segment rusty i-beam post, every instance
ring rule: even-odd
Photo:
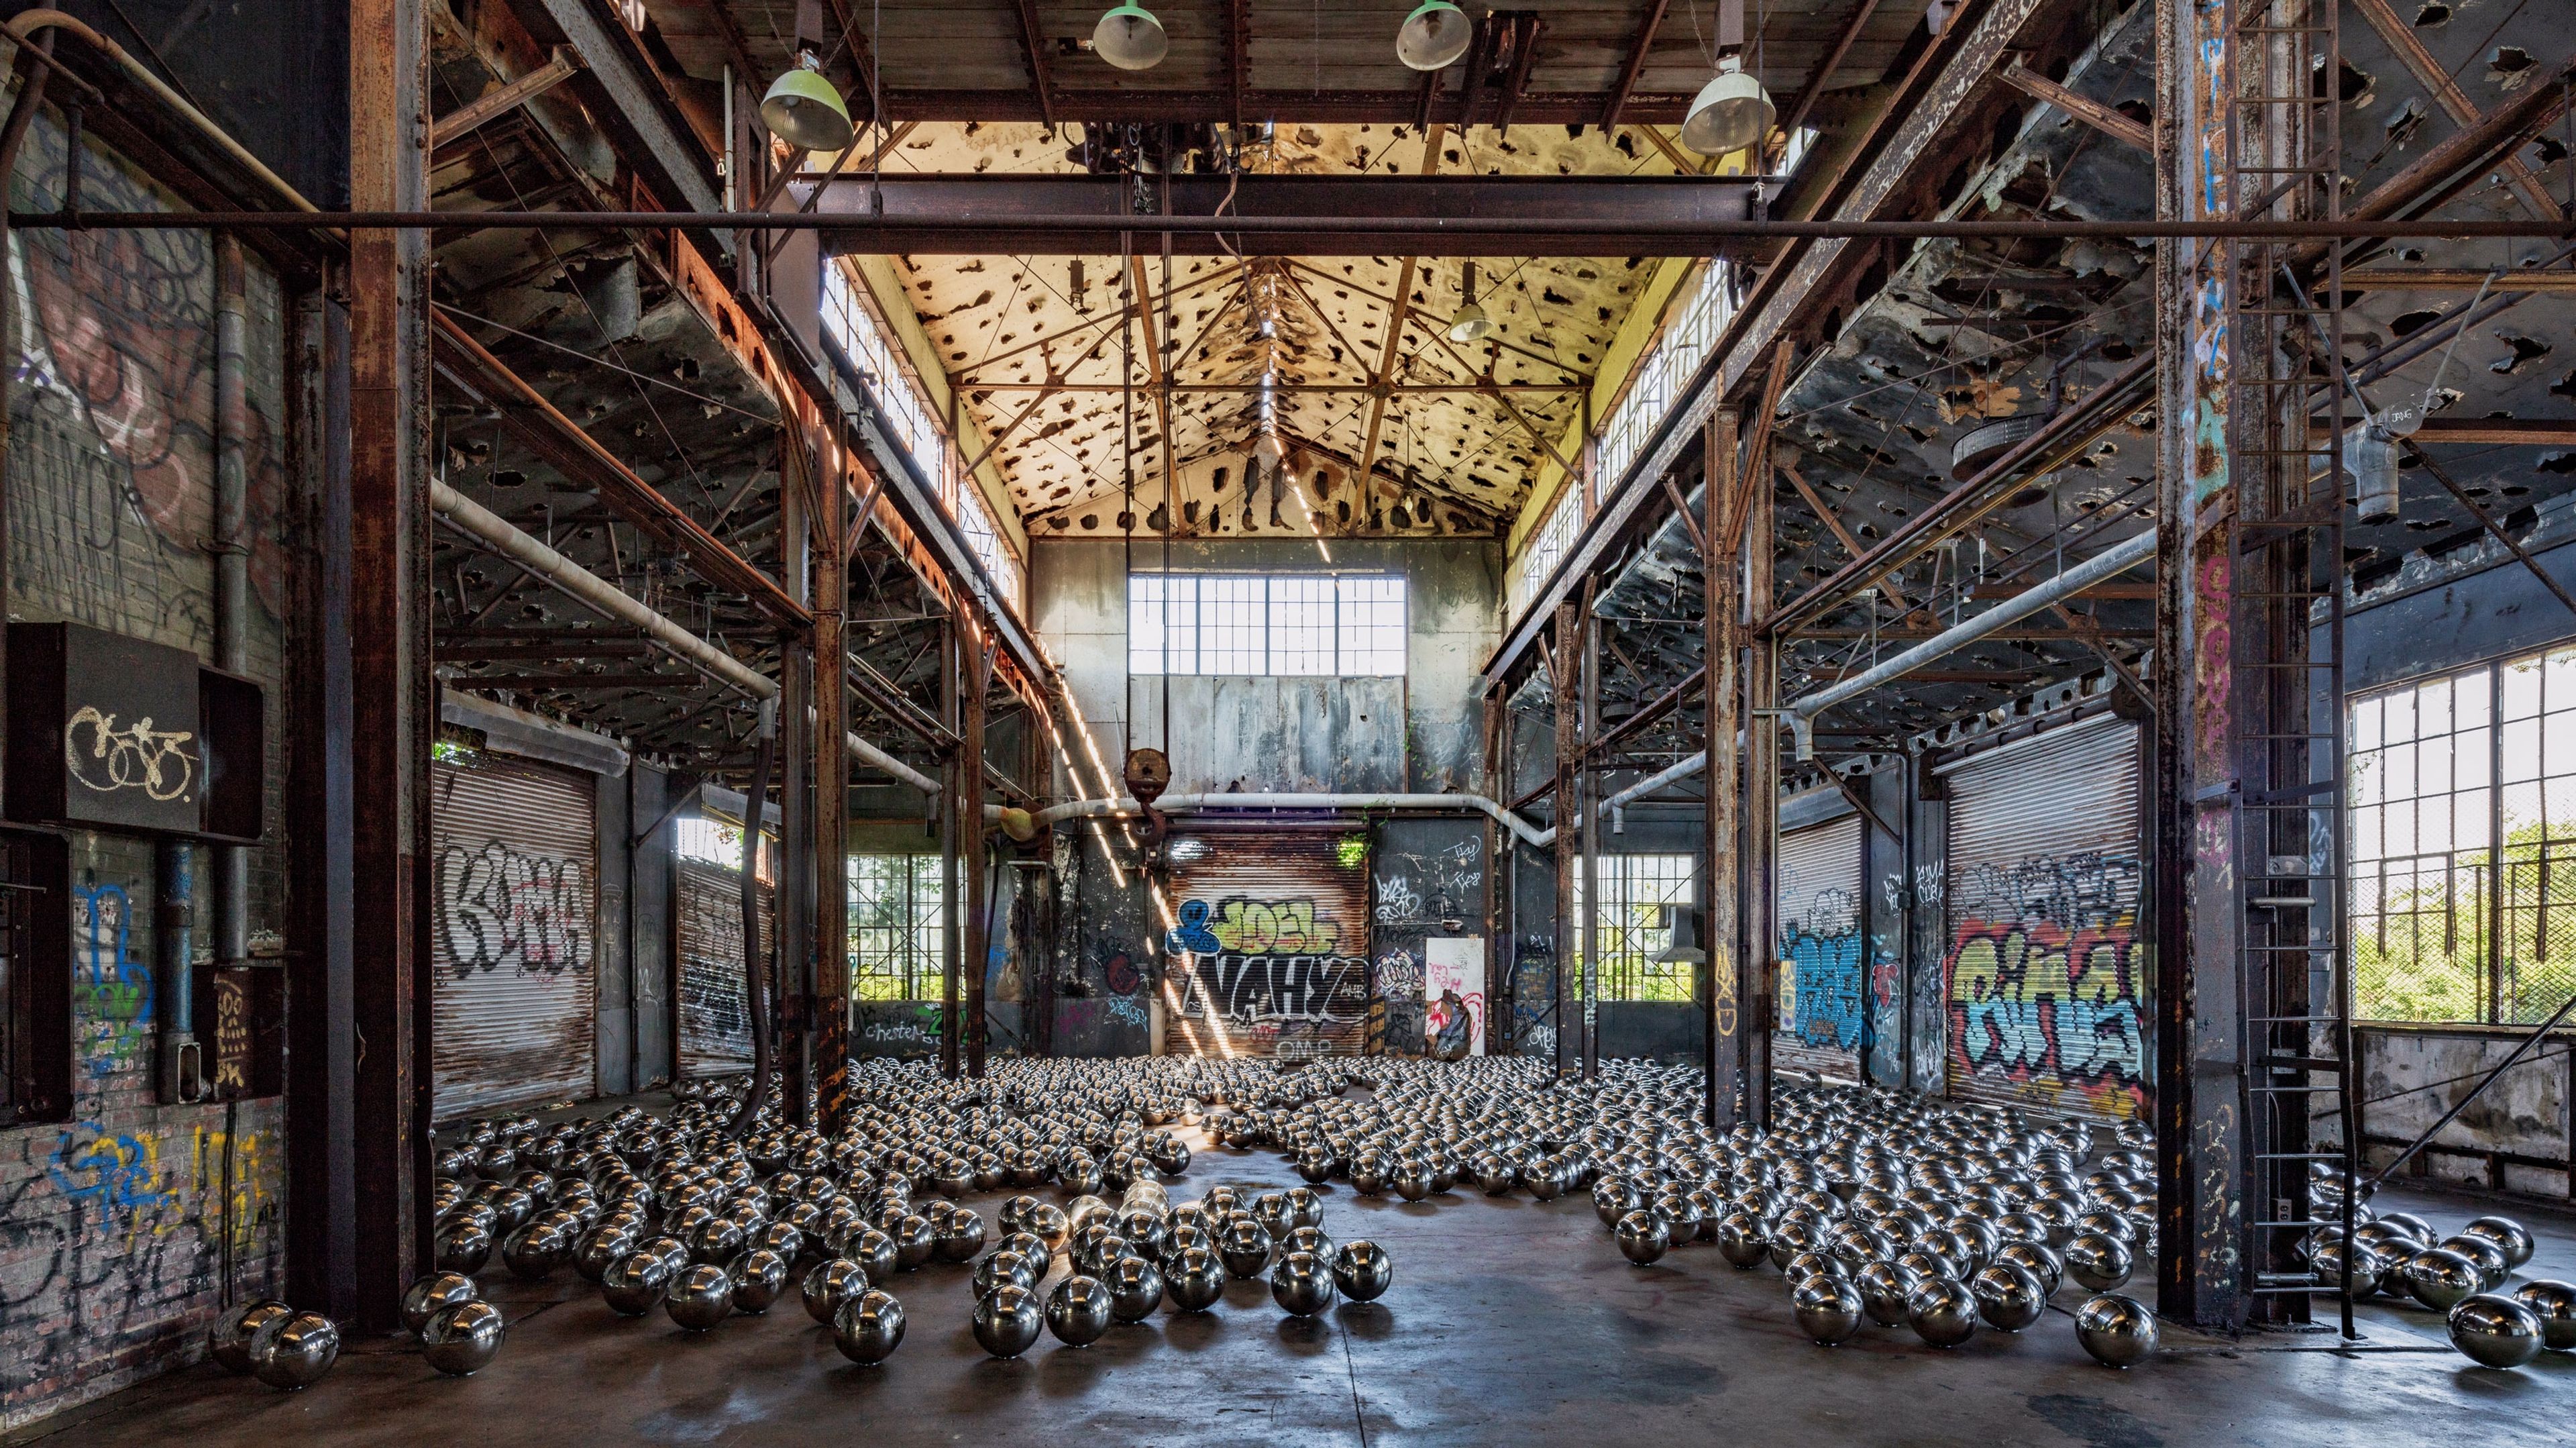
[[[799,1125],[810,1125],[814,1066],[812,1004],[813,837],[809,785],[818,755],[814,746],[815,660],[810,637],[797,630],[779,634],[781,751],[779,851],[773,911],[775,946],[771,992],[779,1074],[787,1117]],[[779,437],[781,472],[779,524],[781,584],[798,608],[811,606],[808,578],[814,493],[825,484],[792,424]]]
[[[848,534],[852,503],[838,466],[832,466],[809,431],[806,454],[823,463],[810,469],[816,485],[813,531],[811,608],[814,616],[815,695],[813,833],[815,879],[813,988],[807,1014],[812,1045],[816,1117],[823,1131],[837,1135],[848,1121],[850,975],[847,890],[850,760],[846,741],[850,670],[846,636]]]
[[[940,1067],[943,1075],[953,1080],[960,1071],[960,915],[959,908],[960,814],[955,805],[967,769],[962,749],[952,750],[944,764],[942,798],[936,802],[942,864],[942,1024],[940,1038]],[[960,635],[960,614],[940,623],[941,723],[953,731],[959,727],[963,641]]]
[[[329,834],[324,890],[347,895],[329,909],[346,920],[346,942],[308,941],[315,960],[298,974],[296,1016],[313,1015],[311,1035],[299,1024],[290,1221],[313,1214],[326,1226],[289,1265],[300,1303],[377,1331],[398,1323],[400,1295],[430,1257],[430,974],[427,967],[430,696],[428,235],[419,231],[369,227],[351,233],[348,258],[346,474],[326,484],[339,495],[325,507],[345,523],[323,583],[325,652],[345,658],[345,719],[314,741],[346,779],[346,809],[315,823]],[[412,210],[426,204],[428,31],[422,0],[354,0],[349,12],[349,180],[352,203],[373,210]],[[346,1075],[332,1079],[332,1061],[345,1052]],[[319,1076],[301,1070],[310,1043]]]
[[[979,1078],[984,1074],[986,1043],[986,979],[989,950],[987,912],[989,854],[984,829],[986,705],[992,670],[992,649],[969,618],[962,636],[965,686],[961,701],[960,758],[953,808],[966,878],[963,966],[966,1007],[963,1032],[968,1075]]]
[[[1741,758],[1737,741],[1741,726],[1741,581],[1737,556],[1720,541],[1737,534],[1729,467],[1737,451],[1738,419],[1732,407],[1713,411],[1704,433],[1703,634],[1706,679],[1707,837],[1708,922],[1704,947],[1708,960],[1710,1018],[1706,1038],[1707,1118],[1712,1131],[1728,1131],[1740,1120],[1744,1051],[1745,952],[1742,939]]]
[[[1598,687],[1603,630],[1594,609],[1598,580],[1587,580],[1581,612],[1580,730],[1574,780],[1574,817],[1580,821],[1579,842],[1581,849],[1582,886],[1579,910],[1583,959],[1581,1012],[1583,1077],[1587,1082],[1598,1079],[1599,912],[1599,866],[1594,794],[1597,774],[1581,748],[1597,733]]]
[[[1552,657],[1555,676],[1551,680],[1556,733],[1555,864],[1554,1060],[1559,1077],[1571,1074],[1578,1059],[1575,1052],[1579,1023],[1575,1009],[1572,971],[1579,948],[1576,896],[1581,808],[1578,781],[1582,760],[1579,732],[1582,652],[1578,604],[1571,597],[1559,603],[1554,622],[1556,642]]]
[[[1767,1129],[1771,1119],[1772,1045],[1777,1023],[1776,984],[1778,925],[1775,872],[1780,761],[1778,720],[1768,712],[1778,704],[1777,648],[1771,633],[1754,631],[1753,622],[1776,608],[1773,544],[1774,493],[1767,437],[1755,437],[1758,453],[1745,459],[1748,485],[1739,496],[1748,516],[1743,520],[1743,663],[1747,746],[1744,750],[1744,875],[1747,885],[1745,958],[1753,987],[1743,998],[1749,1010],[1742,1024],[1745,1078],[1745,1121],[1757,1130]]]

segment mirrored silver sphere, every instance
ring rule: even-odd
[[[1791,1292],[1792,1313],[1801,1331],[1821,1345],[1834,1346],[1846,1340],[1858,1331],[1865,1311],[1861,1294],[1851,1283],[1827,1274],[1818,1274],[1801,1281]]]
[[[2522,1284],[2511,1293],[2515,1300],[2534,1312],[2542,1323],[2544,1349],[2558,1352],[2576,1352],[2576,1284],[2550,1279],[2535,1279]]]
[[[2400,1268],[2407,1291],[2420,1305],[2435,1311],[2446,1312],[2462,1300],[2482,1290],[2483,1282],[2478,1266],[2469,1258],[2456,1251],[2436,1247],[2421,1250],[2408,1257]]]
[[[1112,1300],[1107,1286],[1098,1279],[1078,1273],[1060,1282],[1048,1297],[1043,1315],[1048,1330],[1060,1341],[1073,1348],[1087,1346],[1103,1336],[1114,1321]]]
[[[2123,1370],[2155,1353],[2161,1333],[2153,1313],[2135,1299],[2105,1292],[2085,1301],[2074,1316],[2079,1343],[2098,1363]]]
[[[1005,1359],[1018,1357],[1036,1343],[1043,1326],[1043,1313],[1036,1295],[1014,1282],[1006,1282],[978,1300],[972,1318],[972,1331],[978,1343],[991,1357]]]
[[[1379,1245],[1367,1239],[1356,1239],[1341,1245],[1332,1255],[1332,1268],[1336,1289],[1345,1297],[1356,1302],[1374,1301],[1391,1287],[1393,1271],[1391,1256]]]
[[[1292,1252],[1282,1256],[1270,1272],[1270,1287],[1275,1304],[1294,1316],[1312,1316],[1330,1306],[1335,1294],[1335,1285],[1329,1268],[1311,1253]]]
[[[1973,1338],[1979,1322],[1979,1301],[1966,1284],[1949,1277],[1935,1277],[1920,1285],[1908,1302],[1907,1321],[1915,1333],[1930,1347],[1951,1349]]]
[[[726,1269],[733,1283],[733,1307],[736,1312],[754,1315],[766,1313],[782,1293],[790,1275],[791,1263],[787,1256],[766,1247],[755,1247],[737,1257]]]
[[[687,1331],[705,1332],[722,1323],[733,1311],[733,1282],[723,1267],[710,1263],[693,1263],[672,1279],[664,1300],[665,1311],[674,1323]]]
[[[455,1377],[469,1376],[489,1364],[501,1349],[506,1333],[506,1322],[500,1310],[481,1300],[468,1300],[442,1308],[425,1323],[421,1335],[424,1359],[438,1372]]]
[[[318,1313],[305,1312],[266,1321],[251,1337],[249,1348],[250,1372],[266,1385],[281,1391],[298,1391],[318,1381],[334,1364],[341,1348],[341,1334],[331,1319]]]
[[[242,1303],[220,1316],[209,1332],[209,1351],[219,1364],[235,1374],[248,1374],[252,1369],[249,1346],[257,1332],[271,1322],[293,1316],[293,1309],[286,1303],[273,1299],[260,1299]]]
[[[807,1272],[800,1282],[800,1294],[805,1309],[815,1322],[833,1324],[842,1308],[870,1291],[871,1281],[867,1273],[852,1260],[836,1258],[819,1263]]]
[[[840,1305],[830,1318],[836,1348],[850,1361],[864,1365],[879,1363],[892,1354],[903,1339],[907,1320],[900,1301],[884,1291],[867,1290]]]
[[[456,1273],[432,1273],[416,1279],[406,1291],[401,1301],[400,1312],[407,1329],[417,1336],[423,1332],[431,1319],[449,1307],[479,1299],[479,1291],[472,1279]]]
[[[2545,1329],[2541,1318],[2528,1306],[2508,1295],[2481,1292],[2463,1299],[2447,1311],[2446,1324],[2450,1340],[2458,1350],[2485,1368],[2516,1369],[2531,1362],[2543,1350]]]
[[[661,1301],[675,1272],[668,1259],[648,1251],[638,1250],[620,1259],[610,1267],[601,1280],[602,1296],[612,1311],[622,1316],[632,1317],[644,1314]]]

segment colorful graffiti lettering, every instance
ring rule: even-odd
[[[135,1213],[169,1203],[173,1197],[162,1181],[155,1144],[129,1135],[104,1133],[89,1124],[75,1124],[61,1133],[47,1173],[64,1196],[74,1202],[95,1205],[110,1219],[131,1218]]]
[[[1798,915],[1783,920],[1779,953],[1782,966],[1782,1007],[1794,1034],[1806,1045],[1850,1051],[1860,1048],[1864,1034],[1861,987],[1864,946],[1859,927],[1857,904],[1848,890],[1830,886],[1805,897]],[[1784,899],[1797,898],[1785,871],[1781,893]]]
[[[1421,964],[1412,951],[1397,946],[1380,954],[1375,961],[1374,980],[1376,993],[1383,998],[1420,1000],[1425,996],[1425,983]]]
[[[1331,955],[1339,933],[1334,925],[1318,918],[1313,900],[1256,901],[1237,897],[1221,901],[1212,908],[1207,901],[1189,900],[1182,904],[1179,924],[1166,935],[1167,952]]]
[[[1945,966],[1952,1081],[2055,1105],[2133,1117],[2145,1109],[2142,966],[2135,933],[2136,859],[2089,852],[2064,859],[2030,861],[2009,870],[1983,869],[1961,879],[1962,907]]]
[[[73,991],[79,1028],[78,1058],[86,1074],[95,1080],[146,1065],[155,1008],[152,969],[131,954],[132,905],[125,888],[111,884],[73,889],[75,949]]]
[[[516,974],[561,974],[590,968],[593,926],[587,907],[588,891],[584,864],[574,859],[524,852],[495,839],[478,846],[450,845],[441,849],[435,862],[439,934],[449,953],[450,967],[460,979],[495,971],[507,964]]]

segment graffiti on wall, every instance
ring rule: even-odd
[[[435,863],[438,928],[460,979],[507,969],[514,974],[558,975],[591,967],[592,929],[583,861],[524,851],[497,839],[476,846],[455,844],[440,849]]]
[[[2137,939],[2138,860],[2131,854],[2088,852],[2078,855],[1963,869],[1953,885],[1957,906],[1945,968],[1950,1066],[1953,1085],[2108,1114],[2135,1116],[2145,1110],[2143,971]]]
[[[76,887],[72,893],[74,951],[73,989],[76,1026],[75,1070],[95,1081],[121,1072],[149,1067],[154,1012],[153,975],[148,964],[136,958],[132,949],[133,908],[126,889],[113,883]]]
[[[1263,900],[1233,897],[1215,901],[1186,899],[1180,905],[1177,924],[1166,934],[1165,949],[1187,972],[1181,1010],[1185,1019],[1217,1019],[1235,1048],[1288,1056],[1329,1053],[1334,1037],[1356,1034],[1365,1024],[1370,994],[1371,963],[1365,956],[1339,954],[1340,927],[1306,898]],[[1414,989],[1419,992],[1419,965],[1415,966]]]
[[[1811,1046],[1857,1052],[1863,1040],[1862,985],[1863,942],[1856,903],[1849,891],[1831,886],[1803,896],[1795,887],[1793,873],[1782,868],[1780,897],[1784,904],[1779,955],[1782,963],[1780,994],[1783,1017],[1799,1040]],[[1793,900],[1803,904],[1793,916],[1786,907]]]

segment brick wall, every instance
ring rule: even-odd
[[[200,1106],[158,1105],[154,1073],[165,1003],[154,999],[154,844],[144,837],[82,832],[70,837],[70,898],[44,905],[68,911],[71,928],[71,972],[74,1094],[69,1120],[0,1130],[0,1432],[196,1358],[207,1326],[233,1296],[270,1294],[283,1283],[285,1152],[282,1101]],[[214,656],[211,528],[214,457],[214,264],[203,233],[20,232],[10,238],[28,306],[15,339],[9,498],[10,616],[20,620],[68,619]],[[284,673],[284,583],[292,551],[285,533],[284,352],[279,285],[255,260],[250,271],[251,518],[250,672],[270,690],[270,846],[253,853],[250,912],[255,953],[280,945],[284,894],[278,788]],[[82,160],[87,205],[117,209],[177,209],[176,200],[94,143]],[[14,206],[51,208],[59,191],[66,139],[49,115],[34,125],[11,193]],[[210,959],[212,909],[202,893],[196,903],[196,957]],[[195,850],[192,876],[209,878],[208,851]]]

